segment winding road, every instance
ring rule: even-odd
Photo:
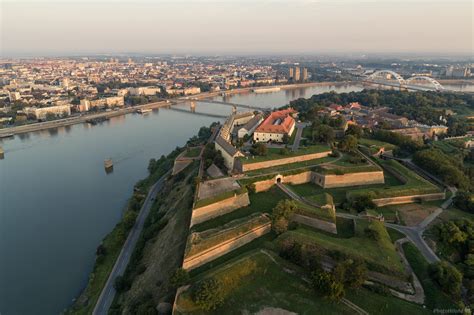
[[[139,213],[134,225],[131,230],[118,257],[106,283],[98,299],[93,312],[94,315],[103,315],[107,314],[116,293],[114,286],[116,278],[123,275],[130,259],[139,237],[143,229],[144,223],[148,215],[153,204],[154,199],[163,187],[166,177],[171,173],[169,171],[161,177],[150,189]]]

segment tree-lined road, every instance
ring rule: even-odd
[[[93,311],[93,315],[103,315],[107,314],[116,293],[114,286],[116,278],[123,275],[127,266],[139,237],[143,229],[144,223],[148,215],[153,204],[154,199],[163,187],[166,177],[171,173],[169,171],[161,177],[150,189],[139,213],[135,223],[130,232],[118,257],[106,283],[101,293]]]

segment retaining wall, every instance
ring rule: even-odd
[[[298,214],[294,214],[292,217],[292,221],[315,228],[334,234],[337,234],[337,227],[335,223],[330,222]]]
[[[226,214],[235,210],[239,208],[244,207],[250,204],[250,202],[247,191],[245,193],[234,196],[203,207],[193,209],[192,214],[190,227],[216,217]]]
[[[183,264],[183,269],[190,270],[200,266],[226,254],[231,251],[236,249],[250,242],[259,237],[263,236],[271,231],[271,222],[268,222],[249,231],[243,234],[228,240],[190,257],[185,258]]]
[[[440,192],[442,193],[436,193],[420,195],[401,196],[397,197],[385,198],[375,199],[371,200],[378,206],[381,206],[401,204],[412,203],[416,202],[425,201],[442,200],[446,198],[445,192]]]
[[[329,150],[324,152],[314,153],[303,155],[293,157],[289,157],[285,158],[259,162],[251,163],[242,163],[242,172],[250,171],[255,170],[272,167],[287,164],[301,162],[309,160],[317,159],[326,157],[333,151]]]
[[[329,174],[325,175],[317,173],[314,173],[314,182],[320,186],[324,188],[330,188],[343,187],[364,185],[377,184],[384,184],[384,176],[383,171],[375,171],[373,172],[369,172],[351,173],[340,175]]]

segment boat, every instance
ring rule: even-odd
[[[12,137],[15,135],[12,133],[8,133],[6,134],[0,135],[0,138],[7,138]]]
[[[4,157],[4,151],[2,147],[0,147],[0,159],[3,159]]]
[[[280,87],[273,87],[269,88],[264,88],[252,89],[253,92],[258,94],[259,93],[264,93],[277,92],[281,90]]]
[[[142,114],[147,114],[153,111],[152,110],[152,109],[137,109],[137,113]]]
[[[104,162],[104,167],[106,172],[108,173],[112,171],[113,171],[113,163],[112,159],[108,158],[110,159],[105,159]]]

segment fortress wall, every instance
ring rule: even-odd
[[[226,254],[231,251],[236,249],[250,242],[259,237],[263,236],[271,231],[271,222],[268,222],[249,231],[243,234],[233,238],[225,241],[219,244],[200,253],[190,257],[185,258],[183,264],[183,268],[187,270],[191,270],[215,259]]]
[[[271,178],[273,179],[265,180],[253,183],[255,187],[255,191],[256,193],[268,190],[269,189],[274,185],[276,181],[275,178]]]
[[[335,223],[330,222],[310,217],[297,214],[292,215],[292,221],[318,229],[319,229],[326,232],[334,234],[337,234],[337,228]]]
[[[302,155],[298,156],[272,160],[253,163],[245,163],[247,164],[242,163],[242,172],[272,167],[287,164],[301,162],[309,160],[323,158],[328,156],[331,152],[331,150],[323,152]]]
[[[375,171],[373,172],[368,172],[352,173],[340,175],[323,175],[316,173],[314,175],[314,182],[324,188],[329,188],[344,187],[364,185],[377,184],[384,184],[384,176],[383,171]]]
[[[446,198],[445,192],[439,192],[441,193],[436,193],[420,195],[415,195],[395,197],[387,198],[373,199],[373,201],[377,206],[381,206],[401,204],[412,203],[416,202],[423,201],[442,200]]]
[[[208,220],[231,212],[239,208],[244,207],[250,204],[250,202],[247,191],[246,193],[234,196],[203,207],[193,209],[190,227]]]
[[[307,183],[312,181],[312,172],[310,171],[306,171],[301,173],[292,175],[283,176],[282,181],[284,183],[296,185],[301,184]]]

